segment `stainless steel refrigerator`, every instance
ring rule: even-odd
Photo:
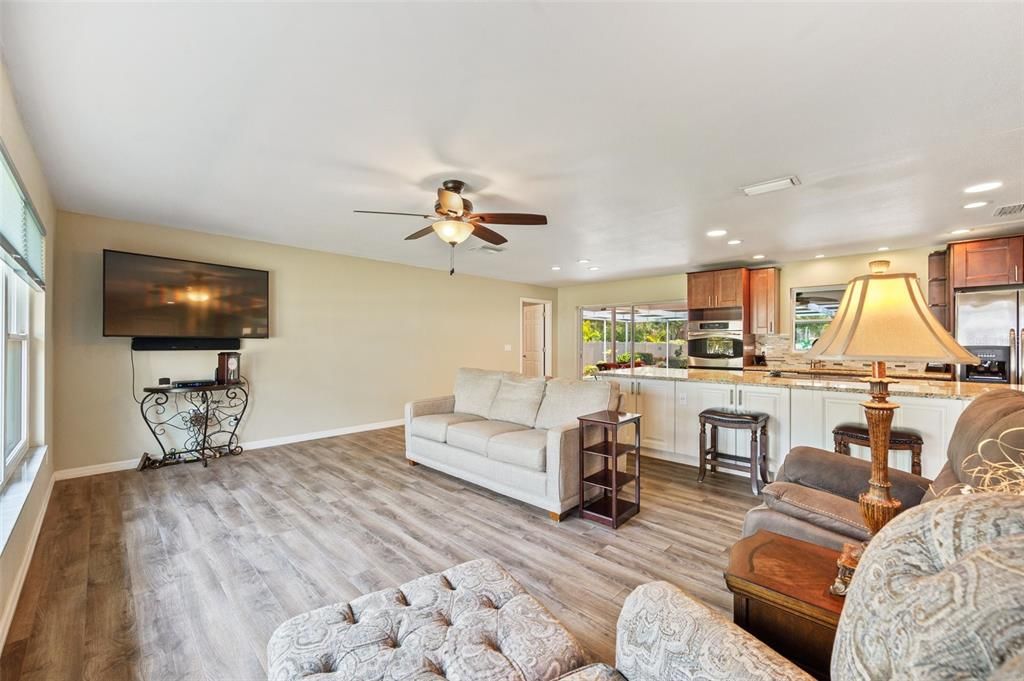
[[[955,296],[956,310],[956,337],[959,343],[982,359],[982,364],[975,367],[961,366],[961,380],[980,382],[1005,383],[1016,385],[1024,383],[1024,374],[1022,370],[1022,336],[1024,332],[1024,288],[1005,288],[1001,289],[956,292]]]

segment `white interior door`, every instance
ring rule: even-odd
[[[544,377],[545,357],[545,340],[546,330],[545,305],[541,303],[523,303],[522,316],[522,371],[524,375],[531,377]]]

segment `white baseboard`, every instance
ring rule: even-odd
[[[242,447],[247,450],[254,450],[276,446],[326,438],[399,426],[404,424],[404,419],[395,419],[391,420],[358,425],[322,431],[285,436],[250,442],[242,443]]]
[[[284,436],[276,438],[241,443],[242,447],[247,451],[289,444],[387,428],[403,425],[404,419],[392,420],[352,426],[322,431]],[[54,472],[54,480],[64,480],[127,470],[135,469],[139,462],[139,458],[133,459],[61,470]]]
[[[139,458],[120,461],[55,471],[54,478],[57,481],[65,480],[126,470],[130,470],[136,468],[139,462]]]
[[[0,650],[5,645],[9,630],[34,553],[35,547],[40,534],[56,478],[55,474],[50,477],[42,506],[33,525],[28,547],[14,577],[13,588],[7,601],[0,612]]]

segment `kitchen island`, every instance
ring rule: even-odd
[[[861,380],[790,376],[774,377],[764,370],[740,371],[641,367],[600,372],[596,379],[619,381],[623,397],[623,409],[644,414],[643,445],[651,456],[697,465],[699,446],[699,412],[707,408],[731,408],[769,413],[769,469],[774,474],[791,448],[800,444],[833,450],[832,428],[842,423],[866,424],[862,402],[867,399],[868,385]],[[934,477],[945,463],[946,449],[957,419],[971,399],[998,386],[954,381],[901,379],[890,386],[892,398],[900,407],[894,417],[893,428],[917,432],[923,437],[922,472],[927,477]],[[739,454],[747,451],[746,433],[724,432],[720,434],[720,449]],[[910,452],[892,452],[891,466],[910,471]],[[853,446],[852,455],[869,460],[869,449]]]

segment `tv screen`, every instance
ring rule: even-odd
[[[265,271],[108,250],[104,250],[103,287],[103,335],[125,337],[226,338],[267,338],[269,334],[269,273]]]

